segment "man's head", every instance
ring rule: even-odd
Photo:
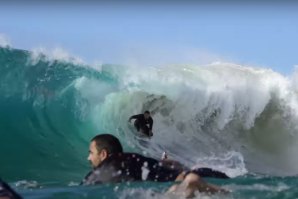
[[[148,119],[150,116],[150,112],[149,111],[145,111],[144,114],[145,119]]]
[[[122,153],[123,151],[122,145],[116,137],[110,134],[100,134],[102,135],[98,135],[93,138],[92,139],[89,148],[89,154],[88,159],[90,162],[93,168],[94,168],[100,165],[104,159],[105,160],[110,154],[117,153]]]

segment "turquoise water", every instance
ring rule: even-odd
[[[219,63],[201,67],[191,66],[169,66],[161,68],[149,68],[115,65],[103,65],[99,68],[85,64],[55,59],[41,54],[37,56],[31,52],[9,48],[0,48],[0,172],[0,176],[26,198],[178,198],[180,197],[164,194],[171,183],[137,183],[81,187],[77,185],[90,168],[87,158],[89,140],[98,133],[112,133],[120,138],[126,151],[138,152],[151,157],[159,158],[165,149],[172,158],[178,160],[189,166],[208,166],[225,172],[233,178],[229,180],[206,179],[215,184],[219,184],[233,192],[227,195],[215,195],[210,198],[298,198],[296,189],[298,168],[296,154],[298,145],[297,132],[297,89],[295,75],[291,79],[266,69],[258,69],[226,63]],[[150,142],[145,142],[135,138],[127,123],[129,116],[148,109],[152,111],[154,119],[154,136]],[[198,198],[209,197],[200,194]]]
[[[168,194],[166,192],[171,183],[133,183],[129,184],[119,184],[84,187],[76,186],[72,187],[66,186],[48,186],[32,189],[19,189],[19,192],[26,198],[55,198],[59,199],[82,198],[132,198],[184,198],[180,196]],[[277,177],[251,177],[245,176],[247,177],[240,177],[229,180],[215,180],[207,179],[211,182],[222,186],[232,191],[230,194],[220,194],[209,196],[202,194],[197,194],[196,198],[266,198],[264,199],[294,198],[298,198],[298,192],[296,186],[298,181],[296,177],[279,178]]]

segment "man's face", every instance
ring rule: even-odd
[[[145,113],[144,114],[145,119],[149,119],[150,115],[151,114]]]
[[[94,168],[95,168],[101,164],[101,163],[106,157],[107,156],[106,151],[105,149],[99,151],[97,150],[95,141],[92,141],[90,144],[89,149],[89,153],[88,160],[92,166]]]

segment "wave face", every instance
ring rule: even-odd
[[[159,157],[165,149],[172,158],[182,161],[189,166],[195,165],[211,166],[225,171],[233,177],[248,172],[275,175],[292,175],[298,173],[296,152],[298,148],[297,127],[297,79],[294,74],[291,79],[267,69],[259,69],[228,63],[216,63],[206,66],[174,66],[159,68],[137,68],[129,66],[103,65],[99,71],[89,66],[68,61],[50,59],[42,54],[35,56],[32,52],[7,48],[0,48],[0,131],[1,135],[0,144],[0,176],[11,181],[25,179],[45,182],[56,181],[60,182],[79,181],[89,169],[87,158],[89,140],[98,133],[112,133],[120,138],[126,150],[140,152],[152,157]],[[154,137],[149,141],[140,140],[135,138],[127,121],[131,115],[140,113],[145,110],[151,110],[154,120]]]

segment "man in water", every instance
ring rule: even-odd
[[[88,159],[93,167],[93,170],[89,172],[83,180],[81,184],[85,185],[89,185],[105,183],[113,183],[139,181],[156,181],[160,182],[181,181],[180,184],[172,186],[168,191],[173,192],[180,190],[188,197],[194,196],[194,192],[197,191],[209,193],[224,192],[227,191],[219,187],[206,183],[196,171],[186,170],[182,171],[180,167],[176,168],[175,165],[168,162],[165,165],[163,162],[134,153],[127,153],[123,152],[122,146],[118,139],[112,135],[108,134],[102,134],[96,136],[91,140]]]
[[[134,115],[129,118],[129,122],[131,122],[132,119],[135,119],[134,125],[138,132],[140,132],[150,137],[153,136],[152,130],[153,124],[153,120],[151,116],[149,111],[146,111],[142,114]]]

